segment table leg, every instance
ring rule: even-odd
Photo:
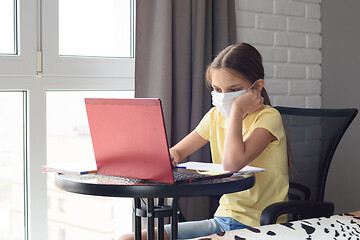
[[[134,211],[135,227],[135,240],[141,240],[141,217],[136,215],[136,209],[140,209],[141,207],[141,203],[140,198],[135,198],[134,201]]]
[[[164,219],[163,217],[159,217],[158,220],[158,229],[157,233],[158,233],[157,239],[159,240],[163,240],[164,238]],[[160,208],[164,206],[164,198],[159,198],[158,201],[158,205]]]
[[[155,211],[154,210],[154,199],[152,198],[148,198],[147,201],[147,216],[148,224],[147,231],[148,229],[147,238],[149,240],[153,240],[155,239],[154,228],[155,227],[154,224]]]
[[[172,207],[172,211],[173,211],[172,215],[171,230],[170,239],[173,240],[177,239],[178,237],[178,198],[173,198]]]

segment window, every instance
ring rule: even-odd
[[[131,11],[123,11],[119,15],[119,9],[130,9],[131,1],[107,0],[59,0],[59,56],[84,56],[107,57],[132,57],[131,40]]]
[[[10,55],[17,54],[17,29],[16,31],[17,24],[17,20],[16,15],[17,11],[13,11],[16,9],[16,1],[12,0],[3,0],[1,1],[0,2],[0,32],[2,37],[0,39],[0,54],[6,54]]]
[[[43,60],[43,74],[50,76],[64,75],[71,76],[102,77],[104,76],[109,77],[123,78],[132,77],[134,68],[133,55],[133,13],[134,9],[132,0],[55,0],[53,1],[43,1],[43,19],[42,26],[43,36],[42,40]],[[58,2],[59,8],[53,6]],[[95,56],[103,56],[100,58]]]
[[[9,76],[5,79],[1,78],[2,85],[0,89],[8,88],[12,88],[12,84],[7,85],[8,81],[12,82],[20,80],[12,80],[8,77],[21,76],[28,76],[36,74],[36,65],[37,37],[36,8],[38,0],[0,0],[0,35],[1,33],[0,42],[0,76]],[[19,88],[23,89],[25,88],[21,87]]]
[[[74,196],[58,189],[54,186],[52,176],[41,173],[41,166],[56,161],[93,161],[91,146],[84,114],[83,97],[134,97],[133,19],[134,13],[133,0],[71,0],[2,0],[0,4],[0,99],[0,163],[2,167],[0,171],[1,184],[0,207],[1,214],[0,235],[13,239],[27,239],[34,240],[57,239],[62,236],[67,239],[85,238],[90,239],[117,239],[117,235],[131,230],[131,199],[121,202],[117,199],[88,196]],[[71,220],[85,212],[84,203],[97,207],[98,215],[104,212],[106,227],[102,228],[106,233],[100,231],[96,233],[84,231],[82,226]],[[97,23],[99,28],[89,27],[95,30],[99,38],[85,47],[80,37],[85,35],[84,29]],[[102,20],[93,23],[89,20],[79,23],[92,13]],[[66,204],[65,212],[59,212],[57,206],[60,197]],[[112,18],[100,16],[110,9],[113,11]],[[74,33],[68,25],[70,20],[77,29]],[[89,222],[89,227],[93,224],[101,225],[101,220]],[[125,214],[120,214],[122,205],[127,205]],[[109,218],[110,209],[115,209],[114,218]],[[67,4],[72,4],[74,12],[68,12]],[[128,224],[120,222],[128,216]],[[73,20],[70,14],[76,14],[78,18]],[[93,33],[89,31],[86,36],[87,40]],[[72,225],[64,225],[63,222],[72,222]],[[11,178],[16,176],[16,184]],[[8,169],[12,170],[10,178]],[[123,229],[117,227],[124,224]],[[84,216],[90,219],[91,215]]]
[[[0,92],[0,216],[0,236],[4,239],[24,239],[24,233],[23,229],[24,223],[24,206],[25,202],[24,197],[24,175],[23,156],[24,152],[23,147],[24,135],[23,123],[24,118],[23,109],[24,92]]]

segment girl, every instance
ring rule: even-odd
[[[219,206],[213,219],[179,223],[178,228],[178,239],[194,238],[242,228],[259,226],[260,214],[265,207],[275,202],[286,200],[288,191],[288,168],[286,139],[281,117],[278,111],[270,106],[270,102],[264,87],[264,73],[261,54],[249,44],[243,43],[230,46],[220,52],[206,71],[206,80],[212,88],[212,100],[214,107],[203,118],[195,130],[170,149],[170,153],[173,166],[175,166],[185,158],[209,142],[210,144],[213,163],[223,164],[224,169],[235,173],[248,164],[257,167],[265,168],[265,172],[256,173],[256,181],[254,186],[248,190],[236,193],[226,194],[221,197]],[[165,229],[168,234],[171,230],[170,225],[166,225]],[[142,232],[144,238],[147,232]],[[169,235],[165,234],[165,240]]]
[[[275,202],[286,200],[288,191],[288,159],[285,133],[280,115],[277,110],[271,107],[269,98],[264,88],[264,73],[261,54],[249,44],[243,43],[230,46],[220,52],[206,71],[206,79],[212,88],[212,100],[214,107],[203,118],[195,130],[170,149],[173,166],[177,165],[183,159],[209,142],[211,149],[213,163],[222,163],[225,170],[236,172],[249,164],[256,167],[265,168],[265,172],[256,173],[256,183],[251,189],[241,192],[223,195],[218,208],[213,219],[201,221],[180,223],[178,234],[179,239],[193,238],[236,229],[259,226],[260,214],[265,207]],[[166,226],[166,232],[170,232],[170,226]]]

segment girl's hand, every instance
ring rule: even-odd
[[[169,151],[170,153],[171,163],[174,168],[180,161],[179,156],[179,155],[176,150],[170,149]]]
[[[184,159],[191,154],[199,149],[207,143],[208,141],[201,137],[196,131],[197,130],[194,130],[184,138],[178,143],[169,150],[170,154],[171,162],[172,166],[174,167],[178,164]]]
[[[261,95],[260,91],[254,89],[250,89],[250,90],[242,95],[241,95],[234,100],[232,104],[232,110],[235,108],[244,114],[248,114],[256,111],[262,107],[264,102],[264,98]]]

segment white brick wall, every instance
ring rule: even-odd
[[[236,0],[236,15],[238,42],[246,42],[255,46],[263,56],[263,60],[265,71],[265,86],[269,94],[273,105],[315,108],[321,108],[321,35],[320,6],[321,0]]]

